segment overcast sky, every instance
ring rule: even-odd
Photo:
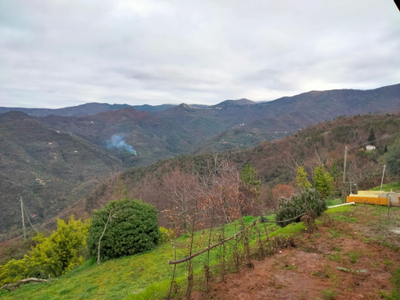
[[[370,89],[400,83],[400,14],[392,0],[209,0],[0,0],[0,106],[39,107],[57,108],[91,102],[142,104],[183,103],[213,104],[228,99],[248,98],[256,101],[267,100],[308,91],[342,88]]]

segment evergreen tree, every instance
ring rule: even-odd
[[[368,141],[371,145],[375,145],[375,141],[376,137],[375,136],[373,127],[371,127],[368,139]]]
[[[305,172],[303,167],[297,166],[297,175],[296,177],[297,181],[297,185],[301,191],[306,192],[312,187],[310,186],[312,186],[307,177],[307,172]]]
[[[323,212],[327,210],[327,205],[325,200],[323,200],[320,194],[317,190],[313,189],[309,189],[309,191],[297,195],[293,195],[290,199],[283,199],[280,201],[278,209],[275,217],[276,221],[291,220],[287,222],[278,223],[277,226],[284,227],[291,223],[300,222],[302,217],[294,218],[309,210],[313,210],[317,216],[320,216]]]
[[[321,195],[322,198],[325,199],[332,193],[333,189],[333,179],[329,173],[325,171],[325,167],[322,163],[319,167],[316,167],[315,171],[315,175],[313,179],[314,181],[314,185],[316,190],[318,190]]]
[[[334,180],[336,180],[341,176],[341,172],[339,171],[338,166],[336,162],[333,162],[330,168],[330,172],[329,172],[331,176],[332,176]]]
[[[387,152],[384,155],[384,156],[389,173],[393,175],[398,176],[400,175],[400,138],[397,138],[394,143],[387,148]]]
[[[260,190],[261,182],[260,180],[255,180],[255,176],[257,175],[257,171],[252,167],[250,163],[246,164],[241,173],[240,176],[241,183],[245,186],[247,190],[256,196],[260,194]]]

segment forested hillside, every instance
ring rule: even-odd
[[[209,138],[194,149],[192,153],[213,152],[241,148],[246,148],[257,145],[261,141],[277,139],[305,127],[322,121],[331,120],[337,117],[371,113],[390,113],[397,112],[400,107],[400,84],[372,90],[345,90],[313,91],[290,97],[284,97],[273,101],[244,105],[234,105],[230,102],[220,104],[203,109],[182,105],[159,113],[158,116],[173,121],[186,128]]]
[[[249,162],[257,172],[257,177],[262,182],[260,199],[268,206],[273,207],[276,200],[287,190],[295,190],[296,172],[298,166],[303,166],[311,183],[314,176],[315,168],[324,164],[334,179],[335,190],[336,196],[340,197],[342,192],[349,192],[349,185],[342,185],[343,162],[345,146],[348,146],[346,183],[350,181],[358,185],[353,188],[368,189],[379,184],[382,175],[383,163],[382,156],[399,135],[400,123],[400,114],[389,114],[375,115],[368,114],[349,117],[340,117],[328,122],[324,122],[308,127],[293,134],[276,141],[262,143],[255,147],[244,150],[228,151],[218,154],[218,159],[228,159],[237,165],[240,170]],[[153,164],[147,167],[129,169],[116,177],[110,179],[92,194],[85,199],[70,207],[65,215],[83,210],[87,213],[124,194],[135,198],[139,198],[158,207],[161,212],[167,208],[165,197],[162,188],[167,181],[170,185],[174,180],[184,184],[186,176],[206,174],[215,164],[216,154],[207,154],[178,157]],[[370,152],[365,150],[365,146],[372,143],[376,146],[376,150]],[[394,179],[393,174],[386,174],[385,180],[389,182]],[[371,142],[371,130],[375,136]]]
[[[107,177],[123,169],[122,161],[105,150],[88,141],[70,133],[55,130],[36,118],[31,117],[19,112],[11,112],[0,116],[0,209],[5,215],[0,220],[1,233],[10,232],[4,238],[11,238],[13,233],[19,234],[21,230],[21,214],[19,200],[23,198],[26,208],[30,211],[32,222],[42,222],[52,217],[68,206],[84,196]]]
[[[170,158],[176,155],[185,153],[201,141],[196,135],[176,124],[167,120],[152,116],[143,111],[139,112],[132,108],[126,108],[119,110],[100,113],[93,116],[73,117],[67,117],[51,116],[41,119],[46,123],[59,130],[67,132],[71,132],[106,149],[124,161],[125,166],[140,166],[147,165],[160,159]],[[112,143],[113,136],[118,135],[122,143],[132,146],[135,151],[134,155],[124,148]]]

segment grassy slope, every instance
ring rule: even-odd
[[[164,296],[169,287],[173,269],[167,262],[173,259],[173,247],[168,243],[159,246],[154,250],[142,254],[111,260],[103,263],[99,268],[94,261],[89,261],[78,268],[59,278],[53,280],[49,283],[37,285],[33,284],[23,286],[14,292],[0,292],[2,299],[80,299],[122,299],[130,295],[127,299],[152,299]],[[279,234],[291,234],[304,228],[302,222],[282,229],[272,224],[267,225],[271,236]],[[196,245],[195,252],[207,247],[208,231],[196,232],[194,245]],[[194,259],[194,273],[202,272],[207,255],[203,254]],[[183,237],[178,239],[178,248],[177,255],[178,259],[186,256],[185,246],[187,245],[188,238]],[[177,266],[177,282],[185,286],[186,263]],[[241,227],[237,222],[226,225],[225,237],[231,236]],[[210,265],[219,264],[220,254],[219,246],[210,253]],[[220,228],[216,228],[212,235],[214,242],[219,240]],[[227,247],[227,252],[229,257],[234,244],[233,240]],[[251,244],[255,244],[256,231],[254,231],[250,239]],[[246,224],[253,223],[253,217],[247,217]]]
[[[382,191],[388,192],[393,191],[399,191],[400,189],[400,183],[398,182],[391,182],[393,183],[383,184],[382,187]],[[380,190],[380,186],[379,186],[372,188],[371,191],[378,191]]]
[[[12,292],[0,291],[0,298],[5,299],[115,299],[162,299],[166,296],[171,278],[173,267],[168,265],[167,261],[173,258],[173,250],[170,243],[158,246],[155,250],[141,254],[108,261],[98,267],[94,261],[87,262],[82,266],[57,279],[45,284],[30,284]],[[378,228],[377,217],[380,212],[386,212],[386,208],[377,206],[365,205],[345,206],[333,208],[327,211],[329,218],[323,217],[316,223],[327,222],[331,224],[329,220],[334,220],[338,221],[335,231],[330,230],[331,234],[338,234],[336,231],[343,227],[347,223],[360,223],[353,226],[366,226],[367,231]],[[288,235],[302,232],[302,234],[306,233],[305,228],[301,222],[282,229],[272,224],[267,227],[271,237],[279,234]],[[375,241],[386,247],[396,250],[391,244],[387,242],[385,234],[376,234],[375,239],[367,239],[358,229],[354,237],[346,237],[352,239],[360,239],[365,243]],[[194,266],[195,278],[195,286],[203,280],[203,268],[207,255],[203,254],[194,259]],[[186,263],[178,265],[176,279],[182,294],[186,286],[185,278],[187,269]],[[195,236],[195,252],[207,246],[208,231],[198,231]],[[220,259],[220,248],[218,247],[211,251],[210,264],[215,266],[213,273],[218,275]],[[178,241],[178,259],[186,256],[185,247],[189,238],[181,237]],[[238,222],[226,225],[226,237],[232,235],[240,227]],[[400,208],[392,208],[392,220],[399,220]],[[257,248],[255,237],[257,233],[254,229],[250,238],[253,251]],[[218,232],[222,228],[216,228],[212,234],[214,242],[219,240]],[[227,245],[227,251],[229,259],[234,241]],[[250,224],[255,220],[251,217],[247,217],[246,224]],[[382,226],[385,227],[389,225],[383,221]],[[340,200],[333,200],[333,205]],[[275,217],[271,215],[269,219]]]

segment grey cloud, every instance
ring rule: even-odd
[[[400,82],[399,56],[400,50],[400,16],[393,2],[376,0],[331,1],[309,0],[302,1],[288,0],[277,1],[201,0],[186,1],[180,0],[86,0],[54,1],[28,0],[2,0],[0,4],[0,106],[59,107],[97,101],[112,101],[131,104],[194,103],[212,104],[226,99],[245,98],[257,100],[269,100],[310,90],[337,88],[373,88]]]
[[[150,81],[155,80],[157,81],[166,79],[158,75],[147,72],[137,70],[133,69],[122,68],[118,68],[118,69],[111,70],[122,76],[126,77],[126,78],[139,80]]]

